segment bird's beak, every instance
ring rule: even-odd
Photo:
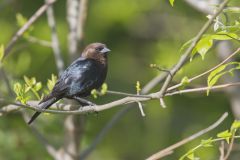
[[[99,52],[104,54],[105,53],[107,53],[111,51],[111,50],[105,47]]]

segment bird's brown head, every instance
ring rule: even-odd
[[[107,48],[105,44],[101,43],[92,43],[88,45],[84,50],[82,54],[82,57],[92,59],[94,59],[102,63],[106,63],[107,57],[107,53],[110,52],[110,49]]]

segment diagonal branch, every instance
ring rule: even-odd
[[[147,160],[156,160],[164,157],[170,154],[171,153],[177,148],[195,139],[212,130],[219,126],[226,118],[227,118],[228,114],[227,112],[223,114],[218,120],[208,127],[188,137],[168,147],[158,152],[147,158]]]
[[[8,44],[5,50],[4,54],[4,58],[9,54],[13,46],[17,41],[30,26],[45,12],[49,6],[55,2],[57,1],[55,0],[49,0],[49,1],[40,7],[31,17],[16,33]]]

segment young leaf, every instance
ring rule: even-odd
[[[197,44],[195,48],[197,49],[195,51],[194,49],[192,55],[195,55],[196,53],[196,51],[200,54],[203,60],[204,60],[205,55],[210,48],[211,48],[213,44],[213,40],[212,40],[211,36],[206,36],[202,38]]]
[[[238,62],[230,62],[228,63],[223,65],[219,67],[210,73],[207,79],[207,83],[209,88],[208,87],[207,94],[208,96],[210,88],[216,84],[219,79],[220,78],[224,75],[228,73],[233,75],[233,71],[239,69],[240,69],[240,63]],[[231,65],[235,65],[234,67],[226,71],[223,71],[229,66]]]
[[[57,80],[57,77],[53,74],[52,73],[51,79],[48,79],[47,86],[50,92],[52,90]]]
[[[239,129],[240,127],[240,121],[239,120],[235,120],[232,124],[231,127],[231,131],[237,129]]]
[[[101,92],[100,90],[101,94],[101,95],[105,95],[108,89],[108,87],[106,83],[103,83],[103,84],[101,88]]]
[[[187,86],[189,84],[189,80],[187,76],[183,77],[181,80],[181,84],[180,89],[184,89],[186,85]]]
[[[24,26],[27,21],[28,21],[26,17],[24,17],[21,13],[17,13],[16,15],[17,25],[20,27]],[[26,32],[25,31],[24,36],[28,35],[30,31],[34,30],[33,29],[33,26],[30,26]]]
[[[137,81],[136,84],[136,90],[138,94],[141,90],[141,86],[139,81]]]
[[[25,88],[23,84],[22,86],[21,84],[17,82],[18,83],[15,83],[13,88],[16,95],[16,100],[20,101],[22,104],[26,104],[26,103],[29,98],[29,96],[26,96],[25,92]]]
[[[4,56],[4,47],[3,43],[0,47],[0,62],[1,62]]]
[[[206,140],[201,140],[201,145],[204,147],[212,147],[213,146],[212,143],[213,143],[212,139],[213,141],[212,137]]]
[[[170,3],[173,8],[174,2],[174,0],[169,0]]]
[[[96,99],[98,96],[97,90],[95,89],[94,88],[91,92],[91,95],[94,96],[92,97]]]
[[[181,52],[188,47],[192,42],[194,39],[193,37],[192,39],[191,39],[183,44],[180,49],[179,52],[179,53],[183,53]]]
[[[222,132],[217,134],[217,137],[222,138],[224,138],[227,142],[229,144],[231,136],[232,136],[232,133],[230,132],[228,131],[230,130],[226,130]]]
[[[191,153],[186,157],[190,160],[195,160],[195,156],[193,152]]]
[[[213,78],[215,76],[226,68],[226,65],[223,65],[214,70],[209,74],[209,75],[207,79],[209,85],[210,83],[210,82]]]
[[[22,88],[21,84],[17,82],[18,83],[15,83],[13,88],[15,93],[17,94],[15,95],[19,95]]]
[[[39,91],[42,87],[42,83],[41,82],[37,82],[33,89],[36,91]]]

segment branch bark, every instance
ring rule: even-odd
[[[51,44],[55,58],[56,65],[59,73],[60,76],[61,74],[64,70],[64,62],[62,58],[61,53],[59,42],[58,36],[57,33],[56,24],[55,20],[54,13],[52,5],[50,5],[47,9],[47,14],[48,24],[51,30],[51,37],[52,41]],[[45,3],[50,3],[51,0],[44,0],[47,2]]]

